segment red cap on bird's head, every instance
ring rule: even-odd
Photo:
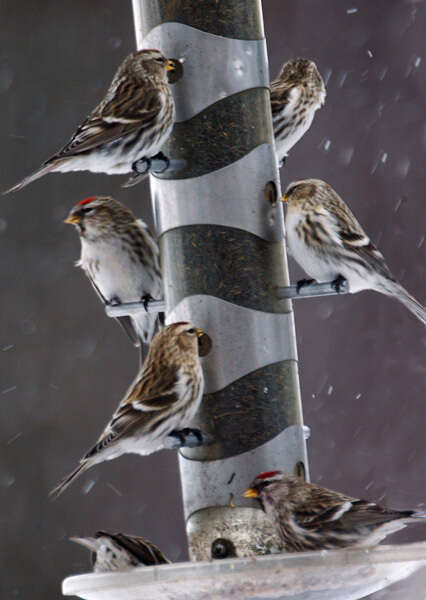
[[[281,473],[279,472],[281,471],[274,470],[276,471],[271,471],[263,472],[257,475],[256,479],[267,479],[271,477],[273,477]]]
[[[82,218],[82,213],[90,211],[87,209],[77,209],[77,207],[82,207],[96,200],[96,196],[92,196],[85,199],[77,203],[77,205],[73,208],[64,222],[68,224],[77,225],[81,222]]]
[[[95,200],[97,198],[94,196],[81,200],[81,201],[77,203],[79,204],[77,205],[82,206],[87,204]]]
[[[249,498],[254,498],[258,499],[260,495],[262,488],[268,485],[269,482],[262,483],[262,480],[267,480],[273,478],[282,474],[282,472],[277,470],[268,471],[258,474],[251,484],[252,487],[249,487],[243,494],[244,497]]]

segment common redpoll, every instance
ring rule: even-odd
[[[278,160],[281,164],[287,155],[289,150],[296,144],[311,126],[315,112],[324,104],[326,93],[323,80],[314,62],[308,59],[297,58],[284,64],[277,78],[270,84],[272,116],[276,149]]]
[[[148,566],[160,564],[166,564],[170,562],[156,546],[151,542],[141,537],[128,535],[121,533],[112,534],[102,531],[98,531],[94,537],[71,537],[70,540],[79,544],[87,548],[92,551],[92,564],[94,572],[125,571],[144,565]]]
[[[52,490],[51,495],[58,495],[64,491],[76,477],[97,463],[116,458],[126,453],[133,453],[147,455],[163,448],[169,447],[167,437],[171,436],[180,440],[183,444],[187,433],[191,433],[198,437],[199,432],[185,427],[193,418],[199,406],[203,394],[204,380],[198,354],[198,340],[204,333],[188,322],[179,322],[167,326],[154,336],[148,354],[135,379],[95,445],[80,461],[79,465]]]
[[[365,290],[373,290],[395,298],[405,305],[410,311],[424,323],[426,323],[426,309],[396,281],[386,264],[383,256],[371,241],[345,203],[326,182],[316,179],[306,179],[290,183],[282,200],[287,203],[286,223],[287,241],[291,254],[309,276],[320,282],[333,281],[336,291],[340,292],[342,285],[346,280],[350,294]],[[313,280],[302,280],[297,286],[308,284]]]
[[[149,159],[157,155],[171,132],[175,114],[174,104],[167,78],[167,71],[175,69],[174,62],[165,58],[158,50],[147,49],[132,53],[123,62],[118,69],[103,100],[99,103],[80,126],[67,144],[56,154],[44,163],[41,168],[24,179],[6,192],[19,190],[33,181],[51,172],[85,171],[121,174],[133,171],[137,173],[142,159],[149,167]]]
[[[403,528],[409,523],[426,518],[426,513],[413,510],[400,511],[384,508],[372,502],[356,499],[314,484],[308,483],[293,475],[287,475],[278,470],[258,474],[244,494],[248,498],[256,498],[267,516],[276,527],[289,552],[294,552],[342,548],[350,546],[375,546],[387,536]]]
[[[78,265],[82,267],[97,293],[106,305],[131,302],[146,301],[152,298],[161,299],[162,289],[158,246],[147,226],[142,220],[138,220],[127,207],[110,197],[98,197],[94,196],[81,201],[71,210],[65,222],[74,225],[78,231],[81,243],[81,256]],[[119,317],[118,320],[135,344],[149,343],[153,337],[158,319],[158,315],[151,313],[140,313],[133,317]]]

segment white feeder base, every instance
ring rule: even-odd
[[[383,545],[373,549],[353,549],[292,554],[279,554],[248,558],[217,560],[210,562],[189,562],[151,567],[142,567],[123,573],[85,574],[69,577],[63,581],[62,590],[64,595],[70,596],[74,595],[87,600],[278,600],[353,600],[364,597],[405,578],[426,565],[426,542],[400,545]]]

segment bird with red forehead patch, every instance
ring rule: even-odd
[[[6,193],[21,189],[30,183],[51,172],[88,171],[96,173],[117,174],[135,173],[138,178],[139,170],[137,166],[142,160],[145,164],[145,170],[149,167],[151,158],[159,154],[161,149],[171,132],[175,117],[175,107],[168,80],[167,73],[175,69],[175,62],[166,58],[159,50],[145,49],[130,54],[120,65],[104,97],[77,129],[67,144],[57,153],[49,159],[36,171],[11,188]]]
[[[199,357],[198,340],[205,333],[190,323],[184,322],[168,325],[154,336],[149,352],[136,377],[107,425],[92,449],[83,456],[78,465],[69,475],[52,490],[51,495],[59,495],[82,473],[98,463],[116,458],[126,453],[135,453],[141,455],[147,455],[164,448],[176,447],[176,441],[181,445],[189,445],[187,440],[188,434],[196,442],[192,445],[200,445],[203,441],[201,432],[187,427],[197,411],[201,401],[204,387],[204,380]]]
[[[414,510],[395,510],[382,507],[372,502],[351,497],[305,481],[301,478],[278,471],[270,471],[259,474],[252,482],[244,494],[245,498],[255,498],[275,527],[281,538],[285,543],[286,551],[295,552],[342,548],[352,546],[375,546],[387,536],[413,522],[426,522],[426,513]]]
[[[160,251],[156,240],[145,223],[141,219],[137,219],[129,209],[117,200],[107,196],[92,196],[81,201],[72,208],[65,222],[74,225],[80,237],[81,249],[80,259],[77,263],[84,271],[96,292],[105,305],[110,305],[142,301],[146,303],[151,299],[160,299],[162,295],[162,282],[160,268]],[[144,346],[150,343],[157,327],[163,319],[156,313],[141,312],[132,316],[118,317],[118,321],[134,343],[141,348],[142,360]]]

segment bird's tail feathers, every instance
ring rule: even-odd
[[[159,320],[159,315],[155,313],[141,313],[133,318],[137,334],[142,343],[146,344],[150,344],[153,337],[160,327]]]
[[[7,190],[3,192],[3,195],[13,192],[17,191],[25,187],[32,182],[42,177],[50,172],[58,163],[49,162],[41,167],[36,171],[26,177],[18,183]]]
[[[83,459],[77,467],[68,475],[54,488],[50,491],[49,496],[53,498],[59,497],[77,477],[93,465],[87,460]]]
[[[148,353],[153,336],[164,327],[164,313],[149,313],[139,317],[140,321],[135,319],[137,321],[136,325],[139,341],[139,349],[140,365],[142,365]]]
[[[157,331],[161,330],[164,328],[165,324],[165,313],[163,312],[159,312],[157,318]]]
[[[141,342],[139,346],[139,368],[141,368],[144,363],[146,357],[149,349]]]
[[[425,307],[412,296],[402,285],[395,281],[389,280],[385,280],[383,283],[383,288],[381,287],[379,291],[381,291],[397,299],[425,325],[426,325],[426,311]]]
[[[145,172],[147,173],[139,174],[134,173],[120,186],[123,188],[127,188],[132,187],[136,185],[148,177],[149,173],[150,172]]]

